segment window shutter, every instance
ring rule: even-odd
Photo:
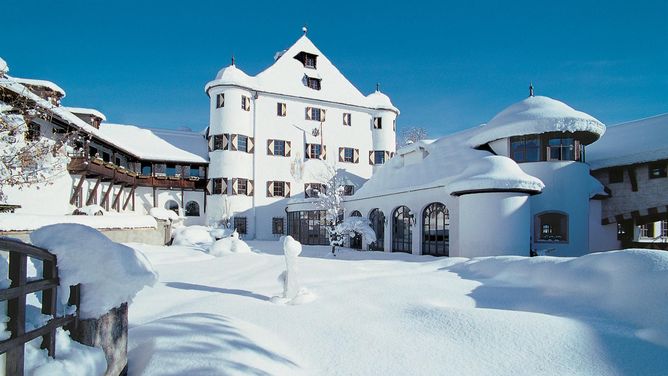
[[[305,158],[307,159],[311,159],[311,151],[310,144],[306,143],[308,144],[305,144]]]
[[[321,148],[321,158],[322,160],[326,160],[326,154],[327,156],[326,149],[327,151],[326,145],[322,145]]]
[[[374,161],[373,156],[374,156],[374,152],[375,151],[371,150],[369,152],[369,163],[370,165],[374,165]]]
[[[373,127],[374,129],[378,129],[378,119],[379,118],[375,117],[373,119]]]
[[[249,179],[248,181],[247,179],[247,195],[249,196],[253,196],[254,192],[254,186],[253,182],[255,181]]]
[[[391,157],[391,153],[388,151],[383,152],[385,153],[385,163],[387,163]]]
[[[326,112],[326,110],[325,109],[321,109],[321,115],[320,120],[321,122],[325,122]]]
[[[237,151],[237,145],[238,147],[237,140],[237,134],[231,134],[230,150],[235,151]]]
[[[247,152],[251,154],[255,153],[254,152],[254,137],[248,137]]]
[[[267,197],[273,197],[273,193],[274,183],[273,181],[267,181]]]
[[[312,119],[311,114],[311,112],[312,108],[310,107],[306,107],[305,114],[305,118],[306,120],[310,120]]]
[[[223,143],[222,150],[228,150],[229,148],[229,136],[228,134],[224,134],[222,135],[223,139]]]
[[[270,139],[268,140],[267,141],[267,155],[274,155],[274,140]]]
[[[227,178],[222,178],[221,181],[222,181],[221,186],[221,194],[225,194],[226,196],[227,192],[228,180]]]
[[[281,103],[281,116],[285,116],[287,115],[286,104],[287,103]]]
[[[339,162],[343,162],[344,161],[344,157],[345,149],[343,147],[339,147],[339,156],[338,160]]]
[[[284,189],[285,197],[290,197],[290,182],[283,182],[284,184]]]
[[[305,198],[309,198],[309,191],[311,187],[311,184],[307,183],[308,184],[304,184],[304,192]]]
[[[359,149],[354,149],[353,156],[353,163],[359,163]]]
[[[207,195],[211,195],[213,184],[212,178],[207,180],[206,189],[205,188],[206,192]]]
[[[289,141],[285,141],[285,155],[286,157],[290,157],[291,155],[291,142]]]
[[[231,195],[237,195],[238,193],[238,179],[236,178],[232,178],[231,189]]]

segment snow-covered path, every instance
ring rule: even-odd
[[[668,348],[640,339],[637,334],[638,326],[616,318],[581,299],[572,301],[536,288],[525,288],[491,279],[475,278],[465,271],[453,272],[453,266],[465,260],[342,250],[335,259],[328,255],[329,247],[305,247],[299,262],[299,280],[315,296],[315,300],[299,305],[274,304],[268,299],[281,293],[283,288],[277,277],[286,267],[279,242],[248,242],[255,252],[248,254],[232,254],[217,258],[200,251],[183,247],[158,247],[132,244],[146,254],[160,274],[160,281],[155,287],[143,289],[130,307],[130,375],[215,375],[219,374],[268,375],[430,375],[571,375],[664,374],[668,368]]]

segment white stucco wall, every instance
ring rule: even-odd
[[[482,256],[515,255],[528,256],[530,243],[530,208],[528,194],[499,192],[462,195],[459,199],[459,212],[456,219],[459,227],[457,231],[452,231],[458,233],[456,255],[451,252],[451,256],[475,257]]]

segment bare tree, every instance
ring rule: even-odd
[[[427,138],[428,137],[428,133],[426,129],[422,127],[408,127],[410,128],[403,129],[400,133],[399,137],[397,139],[397,149],[401,147]]]
[[[4,87],[0,87],[0,202],[4,202],[7,198],[3,188],[19,186],[19,188],[36,184],[47,184],[52,183],[53,179],[61,173],[66,170],[69,159],[67,155],[67,147],[77,137],[72,131],[58,135],[57,140],[41,137],[39,129],[39,121],[51,122],[55,105],[38,104],[31,96],[27,88],[23,88],[26,92],[22,95]],[[10,80],[6,76],[7,69],[4,61],[0,61],[0,80]]]

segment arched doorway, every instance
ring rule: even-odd
[[[412,223],[412,215],[409,208],[405,206],[400,206],[393,212],[392,229],[392,252],[403,252],[412,253],[412,231],[411,227]]]
[[[177,202],[173,200],[168,200],[165,204],[165,209],[174,211],[177,215],[180,215],[179,210],[179,206]]]
[[[369,245],[369,250],[374,251],[384,251],[384,235],[385,217],[383,212],[380,209],[376,208],[371,211],[369,215],[369,219],[371,223],[371,227],[374,231],[376,235],[377,240]]]
[[[443,256],[449,256],[449,212],[444,204],[436,202],[429,205],[423,210],[422,250],[422,254],[426,255]]]
[[[186,204],[185,211],[185,216],[200,216],[200,209],[199,204],[195,201],[190,201]]]
[[[361,234],[356,232],[354,236],[350,238],[350,248],[355,249],[361,250],[362,248],[362,238]],[[362,217],[362,215],[359,211],[355,210],[350,215],[350,217]]]

